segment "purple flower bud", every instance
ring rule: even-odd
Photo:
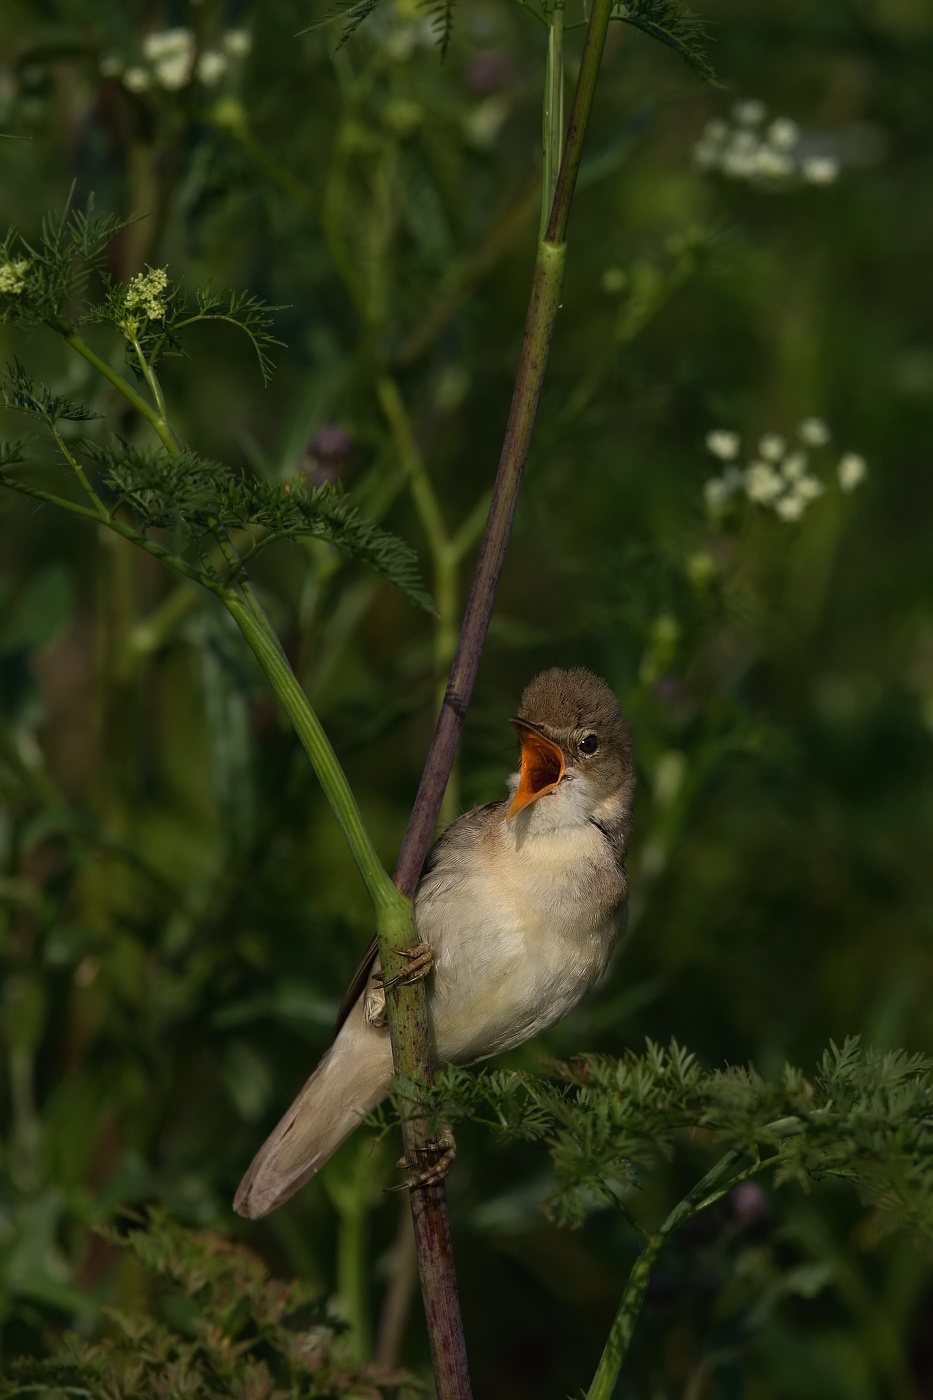
[[[771,1216],[771,1207],[767,1197],[759,1185],[752,1181],[746,1181],[737,1186],[729,1195],[728,1200],[733,1214],[738,1223],[744,1227],[749,1228],[765,1223]]]
[[[502,51],[491,50],[474,55],[466,67],[466,82],[469,89],[477,95],[490,95],[500,91],[509,85],[513,78],[512,63],[508,54]]]
[[[343,474],[353,450],[353,438],[342,428],[332,423],[318,429],[309,442],[303,463],[303,467],[312,485],[328,484],[337,485]]]

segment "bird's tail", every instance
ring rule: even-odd
[[[322,1166],[353,1131],[363,1117],[381,1102],[391,1088],[392,1056],[387,1033],[364,1024],[360,1004],[351,1013],[332,1046],[260,1150],[243,1177],[233,1202],[238,1214],[254,1219],[263,1217],[290,1198]]]

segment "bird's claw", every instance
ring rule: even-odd
[[[456,1156],[456,1146],[452,1133],[446,1129],[440,1137],[417,1148],[416,1152],[420,1159],[427,1159],[422,1162],[412,1163],[404,1155],[396,1164],[397,1168],[407,1170],[408,1178],[399,1185],[386,1188],[387,1192],[398,1192],[404,1190],[419,1189],[438,1184],[449,1174]]]
[[[408,965],[389,979],[381,972],[374,974],[374,978],[379,981],[385,990],[397,985],[407,985],[427,977],[433,967],[434,955],[431,945],[422,941],[412,949],[393,949],[395,953],[408,960]]]

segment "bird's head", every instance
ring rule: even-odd
[[[512,719],[521,742],[521,768],[507,815],[510,822],[534,803],[537,809],[535,825],[562,825],[576,821],[596,820],[621,835],[627,835],[634,778],[629,724],[620,711],[614,694],[606,682],[584,668],[564,670],[554,668],[539,675],[524,690],[519,715]]]

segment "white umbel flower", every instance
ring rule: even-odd
[[[763,505],[769,505],[775,502],[784,490],[785,484],[782,478],[772,465],[765,461],[754,461],[749,466],[745,474],[745,489],[748,499]]]
[[[783,437],[775,433],[767,433],[759,440],[758,453],[761,458],[769,462],[775,462],[780,461],[786,450],[786,443]]]
[[[799,127],[792,119],[785,117],[780,117],[772,121],[767,130],[767,138],[771,146],[781,151],[789,151],[795,146],[799,139],[800,134]]]
[[[757,126],[763,121],[766,114],[766,108],[764,102],[759,99],[743,99],[733,104],[731,111],[732,118],[738,125],[748,127]]]
[[[793,522],[799,520],[803,514],[807,503],[795,492],[777,501],[774,508],[777,515],[786,522]]]
[[[835,157],[827,155],[805,157],[801,165],[801,174],[806,183],[816,186],[825,186],[835,182],[839,174],[839,162]]]
[[[818,447],[826,445],[829,441],[831,435],[828,427],[823,420],[815,417],[811,417],[802,421],[798,426],[798,434],[801,440],[809,446]]]
[[[0,264],[0,294],[12,295],[16,296],[20,295],[26,290],[27,282],[27,274],[30,264],[30,259],[17,259]]]
[[[723,429],[715,429],[706,434],[705,445],[711,454],[723,461],[731,461],[738,455],[740,444],[739,434]]]
[[[867,463],[861,455],[854,453],[845,453],[839,462],[837,469],[838,478],[841,490],[847,494],[853,491],[864,479],[867,473]]]

